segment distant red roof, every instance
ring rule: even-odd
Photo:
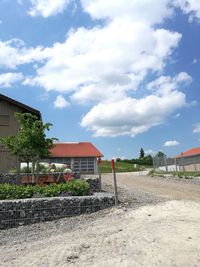
[[[78,143],[55,143],[53,148],[51,150],[51,157],[102,157],[103,155],[92,143],[86,142],[80,142]]]
[[[188,157],[196,155],[200,155],[200,147],[196,148],[193,148],[188,150],[184,152],[179,155],[176,156],[176,158],[179,158],[183,156],[184,157]]]

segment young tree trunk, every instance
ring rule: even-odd
[[[34,178],[35,170],[35,162],[33,159],[32,164],[31,170],[32,178],[32,183],[36,182],[35,181],[35,176]]]

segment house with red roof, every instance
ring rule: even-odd
[[[193,148],[188,150],[184,152],[183,152],[175,157],[177,163],[180,167],[180,170],[183,171],[200,171],[200,147],[196,147],[198,148]]]
[[[52,148],[50,152],[51,152],[49,160],[50,163],[59,163],[66,164],[73,170],[81,173],[82,174],[93,174],[97,173],[97,159],[103,157],[103,155],[92,143],[88,142],[79,142],[75,143],[59,142],[60,143],[55,143],[53,148]]]
[[[181,158],[182,157],[186,158],[189,157],[200,156],[200,147],[196,147],[198,148],[193,148],[181,153],[182,154],[177,155],[176,158]]]

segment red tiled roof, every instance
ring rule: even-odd
[[[200,155],[200,147],[196,148],[193,148],[188,150],[184,152],[179,155],[176,156],[176,158],[179,158],[183,156],[184,157],[188,157],[196,155]]]
[[[80,142],[78,143],[55,143],[53,148],[51,150],[51,157],[102,157],[103,155],[92,143],[86,142]]]

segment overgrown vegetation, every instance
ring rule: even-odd
[[[116,161],[115,166],[116,173],[117,172],[129,172],[138,171],[142,170],[142,167],[140,166],[134,167],[134,164],[132,163],[130,163],[122,161]],[[111,161],[101,161],[101,172],[104,173],[111,173],[112,171],[111,165]]]
[[[149,171],[148,175],[153,176],[165,177],[171,175],[169,176],[175,177],[187,179],[192,179],[194,177],[200,177],[200,172],[166,172],[159,170],[161,171],[155,170],[157,171],[152,170],[150,171]]]
[[[81,180],[73,180],[67,183],[47,185],[43,187],[37,186],[21,186],[5,184],[1,184],[0,187],[0,198],[1,200],[6,199],[17,199],[30,198],[34,196],[35,195],[43,197],[53,197],[58,196],[62,194],[72,196],[79,196],[88,195],[90,192],[90,188],[89,184],[85,181]]]
[[[116,159],[117,162],[122,162],[126,163],[135,164],[143,166],[149,166],[149,167],[153,166],[153,159],[151,155],[147,155],[149,156],[144,156],[144,158],[128,159],[123,159],[123,160],[119,158]]]

